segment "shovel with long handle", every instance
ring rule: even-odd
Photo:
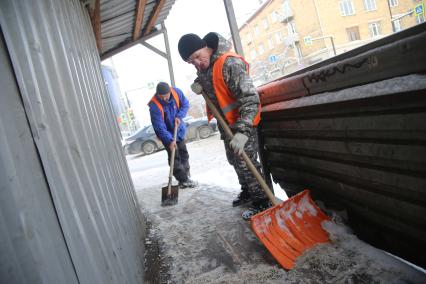
[[[251,217],[251,227],[259,239],[266,247],[280,264],[282,266],[287,269],[293,268],[296,258],[301,255],[304,251],[317,244],[328,242],[328,235],[321,226],[321,222],[330,219],[316,205],[312,200],[308,189],[281,203],[276,198],[245,152],[243,150],[242,157],[248,167],[259,183],[274,206]],[[229,139],[233,139],[233,134],[227,123],[207,95],[203,91],[202,93],[207,105],[224,130]]]
[[[171,192],[172,177],[173,173],[175,157],[176,147],[174,147],[171,152],[171,158],[169,174],[168,187],[168,196],[170,196]],[[178,127],[176,123],[175,123],[173,139],[173,142],[176,142],[177,137],[177,133]]]
[[[168,186],[164,188],[162,188],[162,206],[173,205],[177,203],[178,199],[178,186],[172,186],[172,181],[174,165],[176,147],[175,147],[171,150],[170,167],[168,181]],[[178,125],[175,123],[173,138],[173,142],[176,142],[177,136]]]
[[[267,195],[271,202],[275,205],[279,204],[279,202],[272,192],[269,187],[252,162],[245,152],[243,150],[242,157],[249,169],[255,177]],[[205,100],[207,105],[220,124],[224,130],[228,138],[232,140],[233,136],[234,136],[230,128],[227,123],[212,102],[208,96],[203,92],[202,94]]]

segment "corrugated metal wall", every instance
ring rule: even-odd
[[[0,84],[1,88],[0,103],[0,251],[0,283],[78,283],[70,257],[59,225],[40,161],[34,143],[10,62],[8,56],[0,30]]]
[[[426,150],[426,68],[425,61],[426,25],[395,35],[392,41],[386,39],[383,46],[379,46],[375,49],[364,47],[365,53],[353,57],[347,56],[320,69],[298,74],[295,79],[289,78],[272,84],[276,90],[283,90],[263,99],[261,136],[263,163],[290,196],[306,188],[313,190],[314,197],[324,200],[328,205],[348,213],[350,223],[359,236],[377,246],[426,267]],[[367,62],[371,60],[375,63],[361,72],[356,62]],[[321,80],[307,81],[316,74],[323,75]],[[312,95],[312,90],[325,90],[331,91]],[[344,83],[353,87],[344,89]],[[382,81],[373,83],[379,77]],[[411,72],[420,74],[405,75]],[[268,92],[268,84],[264,88]]]
[[[8,112],[0,112],[2,124],[0,129],[3,145],[9,145],[8,149],[2,148],[0,165],[7,168],[1,179],[2,237],[9,240],[10,246],[2,246],[1,263],[1,273],[11,273],[7,267],[25,267],[17,283],[72,283],[77,281],[81,283],[143,283],[144,228],[130,176],[120,145],[118,129],[114,119],[101,74],[100,63],[89,18],[79,0],[0,1],[0,23],[19,89],[26,116],[22,114],[14,119],[7,119]],[[29,123],[33,141],[26,141],[30,138],[24,124]],[[14,254],[15,265],[11,263],[12,256],[3,254],[3,249],[8,249],[8,254]],[[39,156],[40,166],[35,153],[31,146],[34,141]],[[22,156],[17,149],[21,140],[23,144]],[[10,132],[9,128],[24,129],[18,133]],[[22,230],[25,235],[15,235],[17,230]],[[2,102],[2,108],[10,107]],[[10,182],[3,180],[10,177]],[[25,266],[18,265],[25,261]]]

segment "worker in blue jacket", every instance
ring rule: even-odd
[[[189,103],[181,90],[175,87],[170,87],[166,82],[159,82],[156,88],[156,94],[153,96],[148,105],[149,107],[152,125],[156,134],[163,144],[168,154],[168,160],[170,165],[171,152],[173,148],[176,148],[175,155],[175,159],[173,172],[173,176],[178,180],[180,188],[193,187],[197,184],[190,179],[190,174],[189,155],[186,147],[185,138],[186,127],[183,119],[187,114],[189,107]],[[175,124],[178,128],[176,141],[173,141],[173,135]]]

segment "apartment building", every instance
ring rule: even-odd
[[[264,2],[240,28],[240,35],[246,59],[251,63],[253,77],[259,84],[290,73],[299,69],[352,49],[387,35],[415,25],[425,21],[424,12],[424,0],[269,0]]]
[[[389,4],[393,21],[394,33],[399,31],[418,24],[425,22],[425,13],[424,11],[426,2],[422,0],[389,0]],[[415,13],[417,8],[418,12],[422,9],[423,13]]]

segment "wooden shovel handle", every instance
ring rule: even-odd
[[[168,190],[167,195],[170,196],[171,194],[171,188],[173,171],[174,167],[175,153],[177,145],[171,151],[170,169],[169,173]],[[178,126],[175,121],[174,133],[173,136],[173,142],[176,142],[177,138],[177,134]]]
[[[244,150],[242,154],[243,159],[252,173],[255,177],[270,200],[274,206],[279,203],[266,183],[255,167],[250,159]],[[233,136],[234,136],[229,126],[210,99],[203,91],[202,95],[204,98],[208,107],[216,118],[224,130],[228,138],[232,140]]]

